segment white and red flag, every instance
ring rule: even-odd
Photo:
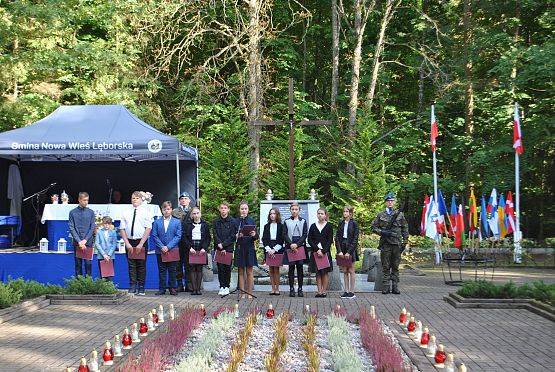
[[[522,138],[521,125],[519,115],[518,105],[515,102],[514,113],[513,136],[513,149],[514,147],[516,153],[520,155],[521,154],[522,154],[524,150],[522,142]]]

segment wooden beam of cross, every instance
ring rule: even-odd
[[[295,200],[295,184],[294,167],[295,163],[294,158],[294,130],[296,125],[328,125],[332,122],[328,120],[303,120],[295,123],[294,114],[294,96],[293,79],[289,77],[288,107],[289,105],[288,113],[289,121],[277,120],[257,120],[253,121],[253,125],[258,126],[266,126],[289,125],[289,200]]]

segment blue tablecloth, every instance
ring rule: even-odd
[[[74,249],[71,236],[69,229],[69,220],[46,220],[48,234],[47,238],[49,242],[48,250],[56,251],[58,250],[57,245],[59,239],[63,237],[67,242],[66,249],[68,251],[73,251]],[[149,247],[154,247],[154,242],[152,236],[149,236],[148,243]],[[117,230],[120,224],[119,219],[113,222],[116,229]],[[155,215],[154,219],[158,218]]]
[[[24,253],[8,253],[0,252],[0,280],[5,282],[10,278],[14,279],[21,278],[31,280],[35,280],[41,283],[45,283],[64,285],[64,278],[69,278],[74,275],[74,253],[68,253],[64,254],[32,252]],[[114,281],[118,288],[129,288],[129,282],[127,260],[125,254],[116,254],[114,270],[115,274]],[[147,289],[158,289],[158,272],[156,258],[154,254],[147,254],[147,269],[145,285]],[[98,267],[96,254],[92,263],[92,277],[96,278],[100,277]]]

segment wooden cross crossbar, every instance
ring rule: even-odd
[[[255,126],[270,126],[289,125],[289,200],[295,200],[295,188],[294,165],[294,128],[298,125],[328,125],[332,123],[328,120],[302,120],[298,122],[295,122],[294,117],[294,100],[293,79],[289,77],[289,95],[288,93],[289,109],[288,111],[289,121],[279,120],[256,120],[251,123]]]

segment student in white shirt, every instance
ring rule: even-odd
[[[272,208],[269,212],[268,217],[268,221],[264,228],[262,238],[262,246],[264,250],[265,257],[272,256],[276,254],[281,254],[285,251],[284,234],[284,225],[282,224],[280,212],[277,208]],[[269,266],[270,280],[272,288],[270,295],[280,295],[279,287],[280,281],[280,267],[276,266]]]
[[[151,231],[153,218],[147,209],[141,207],[142,201],[142,195],[138,190],[132,193],[131,202],[133,207],[123,213],[119,228],[121,233],[121,236],[125,243],[128,260],[130,283],[129,293],[135,293],[142,296],[145,296],[146,261],[147,241]],[[133,252],[144,251],[145,255],[145,259],[133,259],[129,258],[129,253]]]
[[[343,257],[352,262],[352,265],[343,267],[344,273],[344,283],[345,291],[341,296],[341,298],[355,298],[354,290],[355,284],[355,268],[354,263],[359,260],[358,249],[358,240],[359,230],[357,222],[353,218],[354,208],[348,205],[343,208],[343,218],[339,223],[335,238],[335,243],[338,257]]]

